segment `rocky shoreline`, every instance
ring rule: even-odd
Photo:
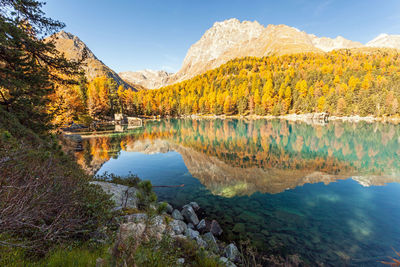
[[[144,240],[148,241],[154,239],[160,241],[166,234],[169,238],[191,240],[197,245],[198,250],[204,250],[214,257],[217,257],[222,264],[231,267],[235,267],[238,263],[240,266],[241,257],[238,249],[234,243],[225,244],[225,242],[218,240],[223,231],[219,224],[216,220],[208,220],[204,218],[200,219],[196,213],[202,208],[195,202],[191,202],[180,208],[171,206],[170,204],[163,202],[151,205],[154,211],[161,206],[165,206],[165,210],[160,214],[154,214],[150,211],[145,212],[137,210],[139,202],[138,195],[139,191],[137,188],[124,185],[100,181],[92,181],[91,184],[99,186],[104,192],[110,195],[110,199],[114,201],[115,205],[112,211],[115,213],[122,212],[114,218],[119,222],[119,226],[116,235],[114,248],[124,248],[129,247],[128,243],[132,240]],[[178,266],[185,266],[185,258],[179,258],[177,261]],[[97,266],[106,266],[100,257],[97,262]],[[132,211],[127,213],[126,211]]]

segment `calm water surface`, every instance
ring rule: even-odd
[[[332,122],[326,125],[310,125],[298,122],[257,120],[253,121],[231,120],[165,120],[145,123],[144,127],[84,139],[84,151],[77,154],[78,162],[91,173],[113,173],[126,176],[129,172],[152,181],[153,185],[174,185],[185,184],[184,188],[164,188],[156,190],[160,200],[164,200],[176,206],[181,206],[191,201],[197,201],[209,219],[217,219],[224,229],[223,238],[239,241],[249,239],[262,253],[286,256],[296,254],[309,264],[376,266],[380,260],[386,260],[394,254],[392,248],[400,249],[400,126],[385,124],[350,123]]]

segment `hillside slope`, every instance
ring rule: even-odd
[[[17,247],[25,247],[37,255],[44,254],[55,245],[71,243],[78,240],[83,241],[88,240],[92,232],[96,230],[98,226],[103,224],[108,214],[107,210],[111,204],[106,196],[88,183],[90,178],[81,170],[74,160],[63,153],[54,138],[39,136],[31,130],[20,124],[16,118],[10,113],[5,111],[0,107],[0,241],[13,244]]]
[[[142,114],[151,115],[178,115],[201,114],[280,115],[292,113],[327,112],[333,115],[343,116],[352,115],[369,116],[367,115],[382,116],[399,114],[400,88],[400,55],[398,50],[392,49],[361,48],[350,50],[337,50],[327,53],[304,53],[280,56],[270,56],[261,58],[249,57],[233,60],[217,68],[188,80],[155,90],[137,93],[136,102],[127,102],[126,105]]]
[[[87,47],[87,45],[76,36],[70,33],[63,31],[61,31],[48,38],[53,39],[55,44],[56,49],[62,53],[64,53],[66,58],[72,60],[81,60],[84,55],[87,56],[83,62],[83,69],[84,69],[86,78],[90,81],[97,77],[105,76],[105,77],[113,79],[118,85],[122,85],[128,89],[137,90],[133,86],[124,81],[119,75],[107,66],[100,60],[96,57],[92,51]]]
[[[208,70],[215,68],[225,63],[230,60],[249,56],[260,57],[271,55],[280,55],[300,53],[315,52],[319,53],[326,52],[336,49],[364,47],[361,43],[350,41],[340,36],[334,39],[323,37],[319,38],[313,34],[308,34],[293,27],[285,25],[269,25],[265,27],[256,21],[252,22],[246,21],[241,22],[236,19],[231,19],[220,22],[217,22],[209,29],[204,34],[199,41],[192,45],[188,51],[182,65],[182,67],[176,74],[171,76],[168,81],[169,84],[182,81],[203,73]]]

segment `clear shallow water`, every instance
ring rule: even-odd
[[[84,140],[84,152],[77,154],[79,163],[91,172],[110,172],[123,175],[133,172],[143,179],[151,180],[154,185],[173,185],[186,184],[183,188],[160,188],[156,190],[160,200],[165,200],[179,207],[190,201],[197,201],[204,210],[205,216],[217,219],[224,228],[224,238],[238,241],[249,239],[265,254],[279,254],[283,256],[297,254],[306,262],[333,265],[379,265],[378,260],[387,260],[387,256],[393,255],[393,248],[400,249],[400,126],[385,124],[371,124],[331,123],[325,126],[315,126],[284,121],[256,121],[248,122],[232,120],[199,121],[189,120],[173,120],[157,122],[147,122],[143,128]]]

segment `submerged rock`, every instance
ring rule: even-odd
[[[219,224],[216,220],[212,220],[210,228],[210,232],[214,235],[218,236],[221,235],[223,231]]]
[[[193,225],[197,225],[199,222],[199,220],[191,205],[185,205],[182,210],[181,212],[183,216],[188,223],[192,223]]]
[[[172,217],[173,218],[177,220],[184,220],[184,218],[179,210],[175,209],[175,211],[174,209],[171,215]]]
[[[93,181],[89,183],[91,184],[100,186],[105,193],[110,194],[111,194],[111,198],[115,203],[115,207],[132,208],[136,209],[137,207],[138,202],[137,195],[138,190],[136,188],[123,185],[106,182],[97,181]]]

